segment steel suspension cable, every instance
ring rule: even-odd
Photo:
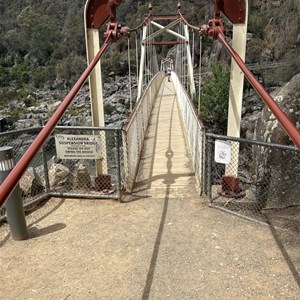
[[[129,75],[128,73],[129,79],[128,83],[129,85],[130,101],[130,112],[132,112],[132,93],[131,76],[131,67],[130,50],[130,39],[128,36],[128,63]]]
[[[202,76],[202,36],[200,36],[199,47],[199,69],[198,86],[198,115],[200,115],[200,110],[201,92]]]
[[[180,44],[179,47],[179,53],[180,69],[180,73],[181,81],[183,84],[184,86],[183,70],[182,54],[182,44]],[[182,22],[180,22],[179,29],[179,34],[183,35],[182,34]]]
[[[178,12],[180,17],[180,18],[188,27],[197,31],[201,30],[200,29],[200,27],[194,26],[190,24],[189,24],[180,11]]]
[[[142,28],[150,19],[151,16],[149,14],[143,21],[142,23],[141,23],[136,27],[130,30],[130,32],[135,32]]]
[[[194,29],[192,32],[192,62],[194,65],[194,58],[195,50],[194,52],[195,46],[195,38]]]
[[[145,60],[145,66],[144,70],[145,74],[145,80],[146,86],[148,85],[149,69],[149,44],[146,43],[145,46],[145,53],[146,51]],[[150,33],[149,30],[149,25],[147,25],[146,28],[146,36],[147,38]]]
[[[139,65],[138,50],[138,37],[136,31],[135,33],[135,40],[136,56],[136,70],[137,82],[139,82]]]
[[[144,85],[147,84],[147,44],[145,43],[143,43],[143,39],[142,41],[144,49],[144,65],[143,74],[140,74],[140,76],[143,76],[143,83],[142,90],[144,90]],[[148,31],[148,26],[146,23],[146,29],[145,27],[146,32],[145,36],[147,37]]]

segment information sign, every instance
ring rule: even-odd
[[[59,134],[55,136],[55,140],[57,156],[58,159],[101,159],[100,142],[100,137],[93,135],[65,135]]]
[[[228,141],[216,140],[215,143],[215,162],[225,164],[229,164],[231,160],[231,143]]]

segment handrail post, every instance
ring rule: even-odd
[[[119,129],[117,130],[115,130],[115,140],[116,154],[117,172],[117,185],[118,199],[121,203],[122,199],[122,193],[121,174],[121,156],[120,158],[121,152],[120,150],[121,146],[121,130]]]
[[[5,204],[6,210],[7,219],[10,229],[12,238],[16,240],[24,240],[28,238],[28,233],[25,216],[22,199],[20,186],[17,184],[13,191],[8,198]],[[0,183],[2,183],[8,175],[14,166],[14,163],[12,147],[0,147]]]
[[[213,151],[213,142],[211,138],[209,137],[208,136],[207,143],[207,181],[207,193],[209,201],[212,202],[212,169]]]

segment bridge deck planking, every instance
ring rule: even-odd
[[[154,192],[156,196],[159,196],[158,191],[164,196],[167,188],[176,193],[180,190],[185,190],[191,188],[190,185],[194,186],[194,176],[190,164],[190,159],[186,144],[178,108],[177,103],[175,89],[173,83],[169,82],[165,79],[161,86],[153,108],[145,140],[139,169],[136,182],[137,189],[133,190],[136,192],[143,186],[144,193],[150,194]]]

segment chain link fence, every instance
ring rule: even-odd
[[[258,221],[265,222],[265,211],[285,209],[292,207],[300,206],[300,151],[293,147],[269,143],[253,141],[211,134],[206,134],[206,156],[205,193],[210,201],[212,207],[227,211],[243,217]]]
[[[69,127],[57,126],[51,135],[44,144],[41,150],[37,154],[27,170],[22,177],[19,183],[22,193],[22,198],[25,209],[31,207],[41,201],[50,197],[73,197],[97,199],[102,198],[121,200],[122,186],[121,178],[122,174],[121,164],[123,161],[121,134],[121,128],[103,127]],[[13,148],[14,157],[15,163],[20,159],[37,135],[42,127],[33,128],[9,132],[0,133],[0,147],[9,146]],[[5,220],[5,205],[0,209],[0,222]]]

